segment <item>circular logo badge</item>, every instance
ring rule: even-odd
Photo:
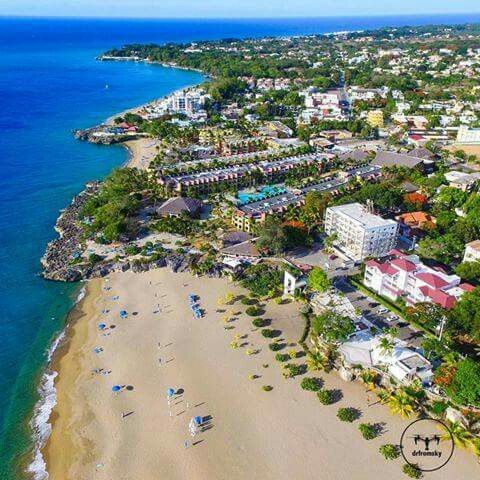
[[[401,452],[403,457],[408,464],[413,465],[425,472],[429,472],[437,470],[441,468],[448,463],[452,456],[454,451],[454,443],[452,434],[446,425],[442,422],[435,419],[428,418],[417,420],[409,424],[401,436],[400,445]]]

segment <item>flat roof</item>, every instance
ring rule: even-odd
[[[398,222],[388,219],[384,219],[377,215],[368,212],[362,204],[358,203],[353,203],[349,204],[342,205],[338,206],[330,207],[326,210],[328,211],[339,212],[349,217],[356,222],[367,228],[384,227],[396,224]]]

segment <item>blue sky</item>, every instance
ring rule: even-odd
[[[271,17],[310,16],[347,16],[378,15],[462,13],[480,13],[480,0],[44,0],[43,0],[0,0],[0,15],[79,16],[152,17],[208,17]]]

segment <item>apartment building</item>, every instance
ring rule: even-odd
[[[370,209],[358,203],[351,203],[327,208],[325,216],[325,232],[329,235],[337,235],[334,245],[338,255],[360,262],[369,257],[379,257],[384,256],[395,247],[398,234],[398,225],[395,221],[383,218],[372,213]]]
[[[408,305],[424,302],[434,303],[446,309],[452,308],[465,291],[470,291],[474,288],[468,284],[462,284],[459,275],[449,275],[429,267],[422,263],[417,255],[406,255],[394,249],[383,261],[371,260],[367,261],[364,277],[364,284],[379,294],[394,300],[403,297]]]

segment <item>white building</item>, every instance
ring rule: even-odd
[[[457,136],[457,143],[461,144],[472,145],[476,145],[480,144],[480,128],[470,128],[464,125],[460,125]]]
[[[464,255],[463,262],[471,262],[480,261],[480,240],[476,240],[474,241],[469,243],[465,245],[465,251]]]
[[[480,173],[467,173],[459,171],[450,171],[445,173],[445,179],[449,182],[449,186],[460,189],[463,191],[470,191],[480,179]]]
[[[357,262],[361,261],[368,257],[379,257],[384,256],[395,247],[398,233],[398,223],[392,220],[387,220],[370,212],[366,207],[358,203],[349,204],[327,208],[325,216],[325,230],[328,235],[336,234],[335,246],[340,256],[349,258]]]
[[[461,280],[458,275],[449,275],[431,268],[422,263],[416,255],[406,255],[394,249],[383,262],[372,260],[367,261],[364,276],[364,285],[381,295],[394,300],[403,297],[408,305],[424,302],[434,303],[446,309],[452,308],[463,293],[474,288],[468,284],[460,284]]]
[[[200,91],[195,89],[193,90],[185,90],[176,92],[167,98],[167,106],[168,110],[177,113],[182,113],[190,117],[194,117],[202,113],[204,108],[206,96]]]

